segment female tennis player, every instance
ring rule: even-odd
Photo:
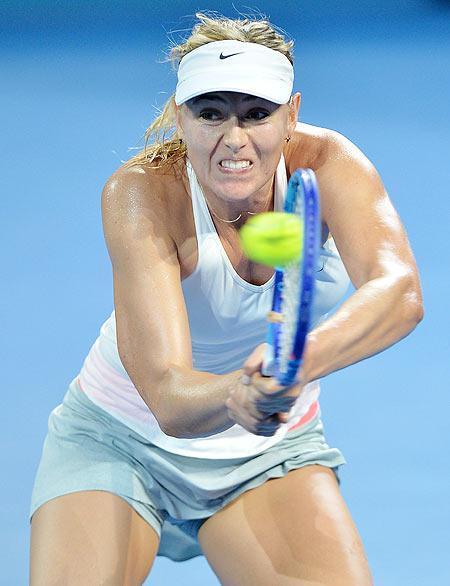
[[[180,562],[203,554],[222,585],[230,586],[319,585],[365,586],[373,582],[359,534],[339,490],[338,469],[345,461],[340,451],[326,444],[318,400],[319,378],[383,351],[412,331],[423,315],[418,273],[405,231],[373,165],[350,141],[333,131],[297,122],[301,96],[293,90],[292,43],[265,20],[232,20],[201,15],[189,38],[171,51],[178,70],[177,90],[148,131],[146,149],[116,171],[105,185],[102,198],[104,233],[113,268],[115,309],[104,325],[61,403],[52,412],[34,487],[31,506],[31,585],[142,585],[157,554]],[[312,321],[298,383],[285,391],[296,399],[289,413],[259,413],[256,400],[269,397],[277,387],[273,378],[261,376],[267,313],[273,292],[273,269],[247,261],[242,252],[237,231],[253,214],[282,208],[288,178],[298,167],[314,169],[320,187],[322,234]],[[331,317],[326,316],[345,294],[351,279],[356,290]],[[310,399],[306,406],[299,399],[307,388]],[[272,433],[260,433],[268,422],[273,425]]]

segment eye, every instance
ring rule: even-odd
[[[213,122],[221,120],[223,117],[223,115],[219,110],[211,108],[206,108],[201,110],[199,114],[199,118],[204,119],[202,120]]]
[[[271,113],[264,109],[259,108],[255,108],[248,112],[246,116],[247,119],[255,121],[259,121],[264,119],[270,115],[270,114]]]

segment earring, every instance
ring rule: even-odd
[[[288,143],[291,139],[291,137],[289,136],[287,137],[286,137],[285,141]]]

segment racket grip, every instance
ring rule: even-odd
[[[274,349],[272,344],[268,343],[263,361],[263,364],[261,370],[261,374],[264,376],[271,377],[275,376],[275,364]]]

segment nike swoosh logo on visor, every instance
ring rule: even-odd
[[[240,54],[242,54],[242,52],[240,52],[236,53],[227,55],[223,55],[223,53],[220,54],[219,59],[224,60],[222,59],[227,59],[227,58]]]

